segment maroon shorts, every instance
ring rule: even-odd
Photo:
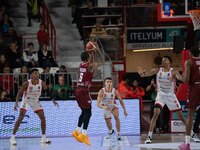
[[[188,108],[195,109],[196,109],[196,108],[200,103],[200,84],[194,84],[190,85],[189,89],[188,100],[189,100],[188,104]]]
[[[92,99],[91,98],[89,89],[87,87],[79,86],[78,86],[75,91],[75,97],[80,108],[91,108]]]

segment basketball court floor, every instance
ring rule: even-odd
[[[48,138],[52,140],[51,144],[41,144],[40,142],[40,138],[17,138],[18,145],[14,146],[10,145],[9,140],[10,139],[0,139],[0,150],[173,150],[178,149],[178,147],[184,140],[184,134],[154,134],[153,137],[153,143],[151,144],[144,144],[144,141],[146,137],[146,133],[142,135],[134,136],[122,136],[123,140],[119,142],[116,141],[115,137],[108,139],[107,140],[105,136],[90,136],[91,146],[86,145],[82,143],[77,142],[74,138],[70,137],[66,137]],[[194,150],[200,150],[200,143],[197,143],[191,142],[191,149]]]

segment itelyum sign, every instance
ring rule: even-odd
[[[133,49],[152,48],[162,48],[173,47],[173,37],[176,36],[180,35],[184,35],[185,29],[185,27],[176,28],[172,27],[171,28],[161,27],[154,29],[156,28],[149,27],[151,28],[128,28],[127,31],[127,49],[133,50]]]

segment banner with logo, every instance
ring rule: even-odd
[[[181,26],[183,27],[178,28],[176,27],[172,27],[168,28],[164,27],[152,28],[154,27],[142,28],[128,28],[127,31],[127,49],[130,50],[138,49],[156,48],[164,48],[173,47],[173,37],[176,36],[180,35],[184,36],[184,35],[186,31],[185,27]]]
[[[171,120],[171,132],[185,132],[185,126],[178,117],[177,113],[173,112],[175,113],[172,113]],[[180,101],[181,106],[183,115],[186,120],[187,118],[188,112],[186,104],[187,104],[187,101]],[[194,115],[194,120],[196,116],[196,112]],[[199,109],[200,105],[199,107],[196,108]]]
[[[59,104],[59,108],[55,107],[51,101],[41,101],[41,105],[43,106],[46,118],[47,129],[46,134],[48,136],[71,136],[72,131],[76,128],[79,116],[81,111],[77,104],[77,102],[73,100],[69,101],[58,101]],[[125,105],[128,113],[129,114],[127,118],[125,118],[121,106],[119,106],[121,123],[121,134],[140,134],[140,122],[139,99],[130,99],[128,100],[124,100]],[[9,137],[12,135],[12,131],[16,120],[17,120],[19,113],[13,110],[15,102],[0,102],[0,138],[5,137]],[[36,137],[41,136],[40,121],[38,117],[31,108],[27,112],[27,113],[21,124],[16,136],[25,137]],[[88,134],[92,135],[103,134],[107,134],[108,130],[106,126],[105,121],[103,114],[103,110],[96,106],[96,101],[94,100],[92,104],[92,115],[88,129]],[[112,120],[114,129],[115,127],[115,123],[114,118]]]

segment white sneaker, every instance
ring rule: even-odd
[[[149,144],[152,143],[152,139],[149,135],[148,137],[145,141],[145,144]]]
[[[117,135],[117,140],[120,141],[122,141],[122,138],[120,134]]]
[[[107,134],[106,139],[110,139],[113,134],[114,136],[115,130],[114,132],[113,128],[111,133],[108,132],[108,136]]]
[[[42,143],[47,143],[48,144],[52,142],[45,137],[42,137],[41,142]]]
[[[200,140],[197,134],[193,133],[195,134],[191,135],[191,139],[196,143],[200,143]]]
[[[10,144],[15,145],[17,144],[16,140],[14,136],[13,135],[10,139]]]

